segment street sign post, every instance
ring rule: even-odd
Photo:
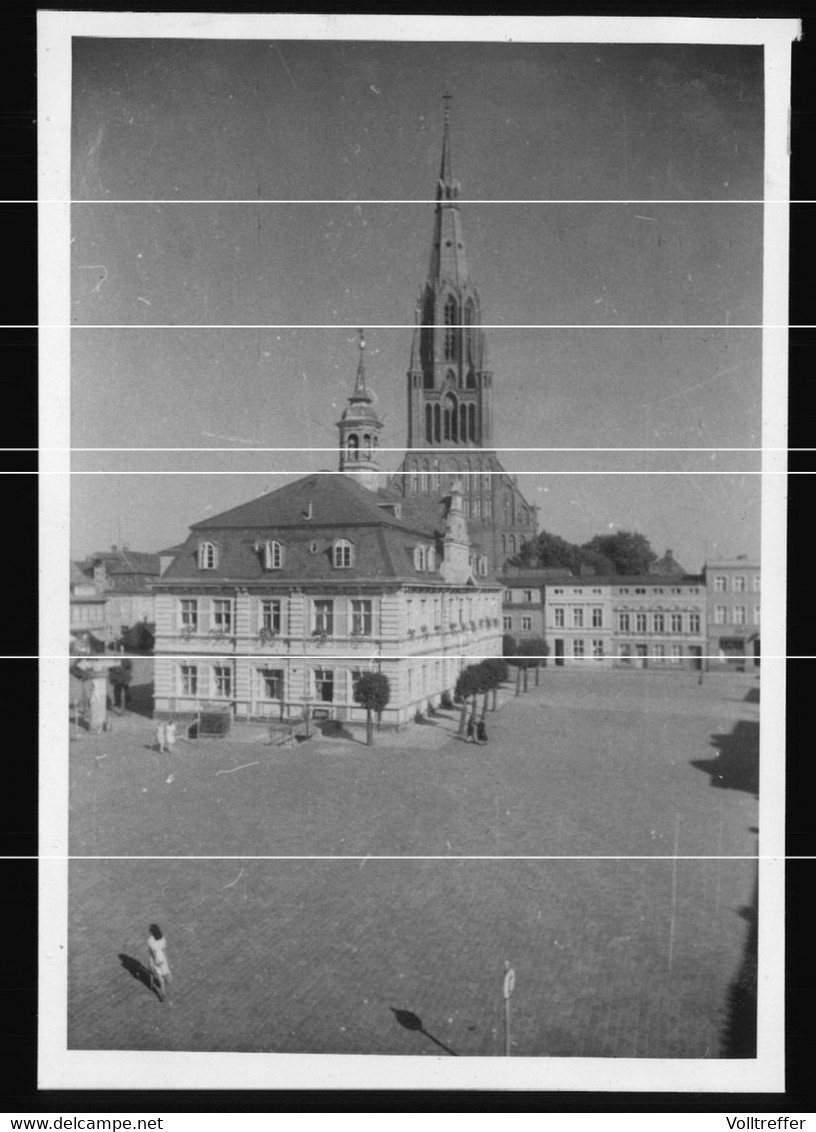
[[[505,962],[505,970],[503,984],[503,994],[505,1006],[505,1055],[510,1057],[511,1053],[510,999],[515,987],[515,973],[514,969],[510,967],[509,962]]]

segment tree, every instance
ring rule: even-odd
[[[502,639],[503,657],[515,657],[517,650],[517,643],[515,638],[509,633],[504,633]]]
[[[468,702],[472,700],[471,715],[471,721],[475,720],[476,710],[476,698],[480,692],[484,690],[485,674],[480,670],[481,666],[477,664],[465,667],[460,673],[455,686],[454,695],[455,702],[462,703],[459,733],[460,737],[464,737],[466,729]]]
[[[620,531],[614,534],[595,536],[581,548],[584,552],[599,553],[611,561],[616,573],[634,575],[646,573],[649,566],[657,557],[645,536],[636,532]]]
[[[482,662],[482,667],[488,674],[489,682],[489,689],[493,692],[492,711],[496,710],[497,691],[500,684],[509,679],[509,667],[506,661],[500,657],[491,657]]]
[[[357,682],[354,691],[354,701],[366,709],[367,714],[366,723],[366,739],[367,745],[373,745],[373,712],[380,714],[390,701],[390,685],[388,679],[384,674],[372,671],[363,673]]]
[[[511,565],[523,567],[560,568],[576,572],[580,569],[579,548],[561,537],[542,530],[536,538],[523,544],[517,556],[509,560]]]
[[[525,674],[525,691],[527,690],[526,671],[527,667],[533,667],[535,671],[535,678],[536,686],[540,685],[539,676],[540,669],[549,651],[548,646],[544,638],[530,638],[519,643],[519,651],[525,658],[524,664]]]

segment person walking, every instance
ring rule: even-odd
[[[172,982],[172,976],[166,953],[167,942],[158,924],[153,923],[149,927],[148,947],[149,951],[149,962],[151,977],[151,989],[154,989],[162,1003],[169,995],[169,986]]]
[[[466,740],[469,744],[470,743],[475,741],[474,734],[474,722],[472,718],[469,718],[467,723]]]
[[[157,748],[160,753],[165,751],[166,735],[166,724],[163,722],[159,722],[156,729],[156,742]]]
[[[488,741],[485,721],[480,719],[477,725],[476,738],[477,743],[482,744],[482,743],[486,744]]]
[[[168,722],[165,726],[165,740],[169,754],[173,754],[177,737],[175,722]]]

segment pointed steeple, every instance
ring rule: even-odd
[[[364,353],[366,344],[363,330],[359,329],[359,357],[354,389],[348,400],[348,404],[337,425],[339,432],[339,471],[352,475],[361,485],[375,491],[378,486],[380,431],[383,427],[375,408],[376,397],[366,383]]]
[[[450,94],[444,96],[445,103],[445,116],[441,164],[436,193],[436,209],[433,243],[429,276],[429,282],[434,286],[446,281],[457,287],[467,284],[468,270],[458,201],[460,192],[460,183],[453,178],[450,136]]]
[[[446,93],[443,97],[445,105],[442,157],[437,192],[437,201],[445,197],[458,196],[459,185],[453,181],[452,172],[450,137],[450,102],[453,96]]]

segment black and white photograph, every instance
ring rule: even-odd
[[[788,161],[785,137],[794,21],[165,16],[51,12],[40,15],[43,464],[43,884],[41,1080],[46,1087],[245,1087],[369,1085],[692,1091],[782,1090],[782,841],[784,748],[784,582]]]

